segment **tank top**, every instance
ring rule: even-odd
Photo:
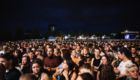
[[[98,59],[97,60],[95,56],[93,63],[94,66],[99,66],[101,59],[101,57]]]
[[[64,69],[61,73],[60,78],[60,80],[66,80],[64,75],[63,74]],[[68,77],[69,79],[70,80],[74,71],[72,69],[72,71],[69,75]]]

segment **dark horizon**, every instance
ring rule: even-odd
[[[24,27],[25,30],[33,30],[34,26],[38,28],[40,33],[43,35],[46,33],[49,24],[53,24],[57,25],[57,32],[62,31],[66,34],[69,30],[73,30],[75,32],[73,33],[78,33],[79,30],[81,30],[85,33],[89,32],[87,31],[91,31],[94,33],[98,31],[105,32],[103,31],[107,31],[110,33],[114,33],[118,30],[124,31],[125,30],[136,31],[140,31],[140,22],[139,24],[140,18],[139,3],[134,1],[111,1],[111,0],[107,2],[105,1],[96,1],[90,0],[86,1],[76,0],[50,0],[29,0],[31,1],[23,0],[13,0],[11,1],[2,1],[1,4],[1,11],[0,15],[1,19],[0,25],[2,30],[5,28],[9,28],[12,30],[12,34],[14,34],[16,30],[17,27]]]

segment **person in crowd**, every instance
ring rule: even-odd
[[[44,58],[41,56],[42,52],[40,49],[37,49],[35,52],[36,58],[38,58],[42,60],[43,62]]]
[[[94,51],[95,56],[96,57],[92,58],[91,65],[92,68],[94,68],[94,72],[95,80],[97,79],[97,73],[101,62],[100,51],[98,48],[95,48],[95,53]]]
[[[139,69],[140,65],[140,56],[136,56],[135,59],[135,63],[133,64],[137,64],[136,65]]]
[[[43,61],[42,63],[41,59],[36,59],[32,62],[31,66],[31,70],[30,68],[32,74],[33,73],[36,77],[37,78],[39,79],[37,80],[50,80],[50,78],[48,74],[44,72],[43,71]]]
[[[22,47],[20,47],[20,50],[22,55],[26,53],[26,49]]]
[[[29,51],[28,55],[30,59],[30,65],[35,59],[35,55],[33,51]]]
[[[66,59],[68,60],[64,60],[63,64],[63,68],[58,71],[55,73],[54,72],[53,79],[53,80],[57,80],[56,76],[57,77],[59,74],[60,76],[60,80],[76,80],[77,75],[78,71],[77,73],[78,69],[79,68],[76,68],[77,65],[70,59]]]
[[[83,52],[84,50],[84,56],[86,60],[86,57],[89,57],[91,61],[92,58],[91,53],[90,55],[88,47],[84,47]]]
[[[130,64],[126,65],[126,68],[127,76],[121,77],[116,80],[140,80],[138,78],[139,74],[138,71],[139,73],[137,66],[134,64],[128,65]]]
[[[4,65],[0,62],[0,72],[1,70],[0,75],[0,80],[6,80],[5,77],[5,73],[6,69]]]
[[[19,78],[21,75],[21,73],[19,72],[20,71],[15,68],[15,64],[14,55],[11,53],[6,53],[1,56],[0,57],[0,62],[4,65],[6,69],[5,78],[7,80],[19,80]]]
[[[29,74],[23,74],[22,77],[21,75],[19,80],[38,80],[35,75],[34,75],[30,73],[31,74],[27,73]]]
[[[79,57],[81,54],[81,50],[80,46],[77,46],[76,51],[76,57]]]
[[[8,52],[8,48],[5,44],[5,46],[3,46],[3,50],[1,52],[0,50],[0,55],[4,54]]]
[[[118,51],[118,55],[120,59],[122,59],[121,63],[119,65],[118,69],[115,69],[115,73],[119,73],[120,72],[119,78],[120,77],[125,77],[127,75],[126,70],[126,65],[130,65],[133,64],[131,60],[129,60],[130,56],[130,54],[128,50],[124,47],[122,48]]]
[[[82,73],[84,74],[80,74],[77,78],[76,80],[95,80],[91,74],[89,73]]]
[[[101,60],[102,63],[101,64],[99,67],[97,75],[97,80],[115,80],[116,78],[116,76],[112,65],[111,64],[109,59],[108,56],[103,56]]]
[[[54,50],[54,56],[60,56],[60,50],[56,48]]]
[[[61,61],[58,57],[54,57],[53,53],[54,51],[54,49],[52,48],[48,48],[47,52],[47,56],[44,60],[44,68],[51,72],[51,74],[52,76],[55,71],[56,71],[56,67],[58,67],[60,65]]]
[[[22,60],[21,61],[22,55],[20,50],[15,50],[14,56],[15,56],[17,63],[17,65],[20,65]]]
[[[84,57],[85,56],[81,55],[78,57],[79,67],[80,68],[84,63]]]
[[[81,67],[78,74],[80,75],[81,74],[86,73],[90,73],[94,78],[94,75],[92,74],[94,74],[92,70],[91,69],[91,65],[88,63],[84,63]]]
[[[137,48],[133,47],[132,46],[131,51],[132,59],[131,57],[133,64],[135,61],[135,57],[137,56],[136,49]]]
[[[23,73],[24,74],[29,73],[30,69],[30,58],[27,56],[23,56],[22,59],[22,63],[20,67]]]
[[[77,50],[73,49],[71,51],[71,59],[78,65],[79,65],[78,58],[76,56],[76,51]]]

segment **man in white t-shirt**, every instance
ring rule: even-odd
[[[130,58],[131,56],[128,50],[124,47],[122,48],[118,51],[118,55],[120,59],[122,59],[121,63],[119,65],[118,69],[120,73],[119,77],[125,77],[127,74],[126,69],[126,65],[130,65],[133,64],[131,60],[129,60],[129,56]]]

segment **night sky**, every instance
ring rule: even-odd
[[[58,26],[57,27],[58,31],[62,30],[65,34],[66,33],[70,30],[74,30],[74,33],[78,33],[79,30],[82,30],[84,32],[92,31],[93,33],[99,30],[102,32],[107,31],[109,31],[109,33],[115,32],[118,30],[126,30],[124,29],[140,31],[140,7],[139,5],[140,3],[128,0],[123,1],[117,0],[96,0],[98,1],[92,0],[1,0],[0,5],[0,11],[1,9],[0,16],[0,26],[2,31],[5,28],[10,28],[12,31],[14,35],[15,32],[17,27],[22,27],[26,30],[30,29],[31,31],[34,27],[38,27],[39,30],[42,35],[44,35],[48,28],[49,23],[50,24],[54,24]]]

